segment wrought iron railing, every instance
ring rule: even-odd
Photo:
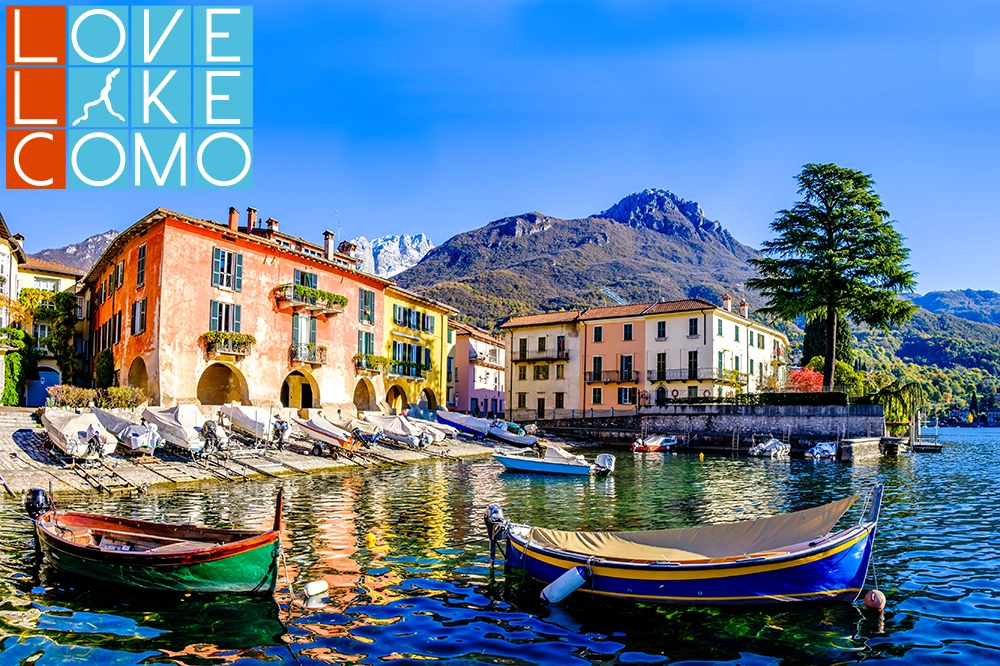
[[[319,346],[312,344],[292,344],[289,349],[289,357],[291,362],[301,362],[316,365],[325,365],[327,361],[327,348],[323,346]]]

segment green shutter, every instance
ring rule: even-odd
[[[210,331],[218,331],[218,316],[220,305],[217,301],[211,300],[211,306]]]
[[[293,314],[292,321],[293,330],[292,331],[292,345],[299,345],[299,323],[300,315],[296,314]]]
[[[428,316],[429,322],[429,332],[434,335],[435,329],[435,317],[434,315],[430,315]]]
[[[366,294],[365,289],[359,287],[359,322],[365,322],[364,312],[365,314]]]
[[[358,345],[357,350],[358,348],[357,354],[365,354],[364,343],[364,334],[362,331],[358,331]]]
[[[213,250],[212,286],[220,286],[222,281],[221,276],[221,252],[220,248],[216,247]]]
[[[309,273],[309,286],[315,289],[318,289],[318,274],[314,273]]]
[[[431,349],[428,347],[424,347],[424,363],[425,367],[430,367],[431,363]]]
[[[242,291],[243,258],[242,253],[236,253],[235,272],[233,284],[236,291]]]
[[[317,340],[317,335],[316,337],[317,329],[317,319],[314,317],[310,317],[310,323],[309,342],[314,345],[316,344]]]
[[[240,332],[241,316],[241,305],[233,305],[233,332]]]
[[[145,298],[141,300],[140,313],[140,321],[141,325],[140,332],[144,332],[146,329],[147,305],[147,299]]]

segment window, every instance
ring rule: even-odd
[[[692,398],[698,398],[698,386],[689,386],[688,388],[687,397]]]
[[[637,391],[635,387],[620,387],[618,390],[618,404],[625,405],[634,405],[636,402],[636,395]]]
[[[517,393],[517,409],[526,409],[526,405],[527,395],[526,393]]]
[[[665,340],[667,336],[666,333],[666,321],[658,321],[657,324],[657,332],[656,336],[657,340]]]
[[[112,344],[116,344],[121,341],[122,321],[122,311],[120,310],[114,314],[112,319],[113,323],[113,328],[112,332],[113,338]]]
[[[546,338],[543,336],[537,338],[537,349],[540,353],[546,351]]]
[[[594,387],[592,390],[592,404],[597,405],[602,404],[602,387]]]
[[[717,321],[717,335],[722,337],[723,333],[723,322],[720,318]]]
[[[557,352],[563,354],[566,350],[566,340],[565,336],[557,336],[556,343],[557,341]]]
[[[124,278],[124,259],[118,263],[117,269],[115,275],[115,288],[117,289],[122,287]]]
[[[136,286],[140,287],[144,285],[146,260],[146,243],[139,246],[137,253],[136,272]]]
[[[533,371],[533,378],[536,380],[549,380],[549,365],[535,365]]]
[[[623,341],[633,341],[633,324],[628,323],[623,325]]]
[[[540,396],[537,400],[537,412],[539,417],[544,414],[545,410],[545,398]]]
[[[757,337],[758,348],[761,349],[765,349],[765,342],[764,335],[759,333]]]
[[[211,310],[210,331],[219,331],[240,332],[241,306],[212,300],[211,303]],[[298,316],[293,314],[293,319]]]
[[[454,334],[454,330],[450,328],[448,328],[447,339],[447,341],[450,345],[454,340],[453,336]]]
[[[739,372],[740,370],[740,357],[738,356],[734,356],[734,362],[733,367],[734,371]]]
[[[242,277],[243,255],[216,247],[213,251],[213,261],[212,286],[241,291],[242,287]]]
[[[54,292],[58,290],[58,280],[52,279],[46,279],[38,277],[34,277],[34,288],[41,290]]]
[[[555,395],[555,409],[564,409],[564,400],[565,394],[561,392],[557,392]]]
[[[740,341],[740,328],[737,324],[734,328],[735,341],[738,342]]]
[[[603,341],[603,326],[595,326],[593,330],[594,334],[593,336],[593,340],[596,344]]]
[[[721,372],[724,368],[724,352],[719,350],[718,355],[718,368]]]
[[[33,334],[36,339],[37,346],[40,348],[44,348],[43,340],[49,336],[49,331],[48,324],[40,323],[35,323]]]
[[[526,381],[527,375],[527,365],[520,365],[518,368],[518,381]]]
[[[601,377],[603,370],[603,356],[594,356],[592,360],[593,379],[598,381]]]
[[[698,318],[689,318],[689,337],[696,337],[699,335],[698,330]]]
[[[435,316],[431,314],[423,313],[421,316],[422,321],[421,324],[422,331],[433,334],[435,329]]]
[[[693,380],[698,378],[698,351],[690,351],[688,354],[688,379]]]
[[[748,366],[748,373],[753,376],[754,370],[754,359],[749,359]]]
[[[146,313],[147,299],[145,298],[135,302],[132,305],[130,320],[130,335],[136,335],[142,333],[146,330]]]
[[[366,324],[373,324],[375,317],[375,292],[360,287],[359,292],[359,322]]]
[[[293,284],[313,288],[318,288],[318,278],[317,274],[304,271],[298,269],[294,269],[293,280]]]
[[[375,353],[374,337],[373,333],[365,331],[358,331],[358,353],[368,355]]]
[[[556,379],[565,379],[565,364],[556,364]]]
[[[519,358],[524,361],[527,357],[527,338],[521,338],[518,340],[519,344]]]
[[[620,356],[620,381],[633,381],[633,371],[634,367],[633,362],[633,355],[629,354]]]

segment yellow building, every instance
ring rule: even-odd
[[[448,317],[458,312],[448,306],[393,285],[386,287],[384,301],[386,310],[383,318],[385,327],[385,354],[393,363],[388,367],[385,380],[386,392],[385,402],[395,414],[412,407],[434,410],[447,399]]]

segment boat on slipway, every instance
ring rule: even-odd
[[[853,603],[860,595],[871,559],[881,503],[882,485],[875,485],[858,522],[836,532],[831,531],[858,498],[854,496],[806,510],[754,520],[677,529],[625,532],[562,531],[508,522],[499,506],[490,506],[485,517],[492,553],[499,539],[506,539],[505,559],[508,567],[521,570],[528,576],[547,585],[542,599],[557,602],[575,590],[598,596],[668,604],[745,604],[835,600]]]
[[[278,493],[273,523],[267,530],[216,529],[192,525],[176,525],[119,517],[68,511],[56,511],[50,495],[39,489],[32,489],[26,497],[25,508],[34,522],[37,541],[44,556],[57,570],[107,583],[153,590],[186,592],[273,593],[277,579],[282,519],[282,493]]]
[[[91,412],[78,413],[69,410],[57,408],[45,408],[40,419],[52,444],[68,456],[75,458],[95,458],[112,454],[117,446],[117,441],[101,423],[97,416]]]
[[[637,439],[632,445],[631,450],[634,452],[669,452],[675,449],[678,445],[678,441],[674,436],[660,435],[651,435],[644,438]]]
[[[289,424],[277,414],[264,408],[232,404],[226,404],[220,408],[219,413],[231,426],[232,430],[246,437],[251,438],[255,442],[262,441],[278,449],[282,449],[287,440],[290,428]]]
[[[132,453],[140,453],[151,454],[162,444],[163,440],[155,424],[141,425],[120,417],[111,412],[96,407],[93,412],[105,429],[114,436]]]
[[[485,437],[488,433],[490,429],[490,422],[487,420],[456,412],[446,411],[440,408],[436,414],[439,422],[443,423],[457,429],[459,431],[480,438]]]
[[[610,454],[599,454],[593,464],[589,462],[581,455],[576,455],[554,446],[546,446],[544,455],[540,456],[533,450],[511,450],[499,451],[493,454],[494,459],[501,463],[508,471],[529,472],[551,474],[588,476],[592,474],[603,475],[611,474],[615,467],[615,457]]]
[[[392,416],[370,413],[365,413],[362,418],[368,422],[381,427],[383,438],[410,446],[421,446],[434,440],[431,435],[426,435],[420,430],[412,425],[405,417],[396,415]]]
[[[362,443],[349,432],[335,425],[323,417],[317,414],[306,420],[293,417],[292,420],[313,443],[312,451],[313,455],[321,455],[328,450],[334,451],[340,447],[349,451],[355,450]]]
[[[511,424],[501,420],[492,420],[489,424],[487,435],[493,438],[512,446],[523,448],[532,446],[538,441],[534,435],[518,434],[511,429]]]
[[[195,404],[182,404],[174,407],[145,407],[142,416],[143,420],[158,427],[159,433],[168,444],[190,454],[210,453],[225,448],[228,443],[228,438],[215,421],[206,418]]]

